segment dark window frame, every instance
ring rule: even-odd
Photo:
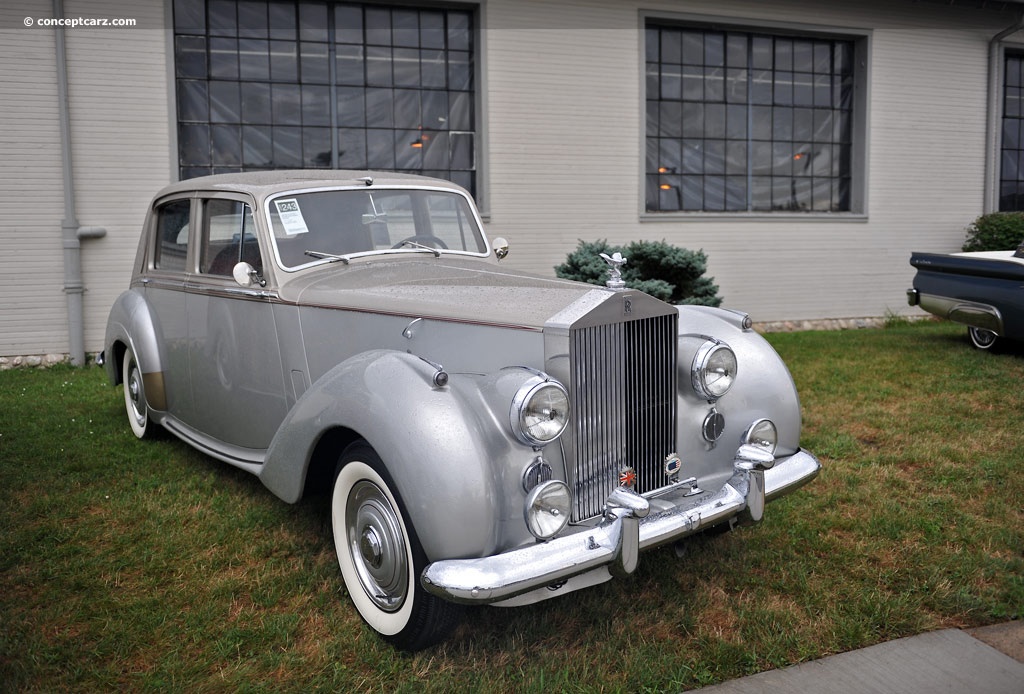
[[[443,2],[426,6],[365,2],[277,0],[176,0],[172,1],[178,173],[181,180],[205,174],[290,168],[372,169],[424,174],[452,180],[476,194],[479,189],[479,9],[476,4]]]
[[[696,215],[724,217],[798,215],[819,218],[857,217],[866,213],[866,92],[870,33],[776,24],[759,25],[650,15],[642,16],[644,117],[641,216],[648,219]]]
[[[999,150],[998,211],[1024,211],[1024,142],[1021,138],[1024,133],[1024,49],[1007,49],[1003,53],[1003,74],[1000,97],[1001,104],[1000,145]]]

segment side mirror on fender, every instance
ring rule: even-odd
[[[498,237],[493,240],[492,246],[495,256],[499,261],[507,257],[509,250],[509,245],[507,240],[502,237]]]

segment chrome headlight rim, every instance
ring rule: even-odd
[[[542,447],[556,440],[564,433],[569,421],[569,401],[567,389],[559,382],[546,376],[537,375],[530,378],[520,386],[513,399],[510,411],[510,423],[513,434],[520,443],[535,447]],[[549,412],[549,422],[555,422],[555,430],[550,430],[550,427],[539,427],[528,423],[527,418],[537,403],[536,399],[546,392],[557,394],[556,397],[565,405],[560,411],[553,410]]]
[[[691,382],[695,392],[704,399],[710,402],[714,402],[728,393],[734,383],[738,369],[738,360],[735,353],[727,343],[717,340],[709,339],[698,349],[694,357],[691,368]],[[724,357],[732,363],[731,373],[727,372],[724,376],[713,381],[709,380],[710,369],[713,359]]]
[[[571,493],[567,484],[559,480],[549,480],[534,487],[527,496],[524,507],[524,519],[531,534],[539,540],[549,540],[563,530],[568,523],[571,512]]]
[[[778,446],[778,428],[772,420],[767,418],[756,419],[743,434],[743,444],[753,445],[774,455]]]

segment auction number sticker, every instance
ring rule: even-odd
[[[309,231],[301,212],[297,199],[280,199],[274,201],[282,225],[287,236],[294,236],[310,232]]]

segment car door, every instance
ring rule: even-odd
[[[186,196],[178,196],[158,201],[152,219],[153,228],[149,232],[149,260],[142,279],[143,292],[153,314],[161,352],[167,410],[172,416],[183,421],[193,421],[195,415],[189,373],[188,341],[186,319],[186,295],[184,291],[185,276],[192,261],[190,253],[192,246],[192,200]]]
[[[266,449],[288,409],[273,310],[276,294],[271,287],[242,288],[234,280],[231,273],[238,262],[248,262],[262,278],[263,264],[250,201],[247,197],[220,194],[203,196],[198,200],[199,240],[197,271],[186,279],[188,344],[191,384],[198,430],[230,446],[259,450]]]

